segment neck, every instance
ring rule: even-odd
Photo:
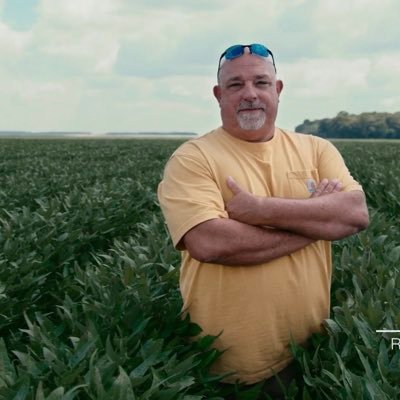
[[[265,142],[270,140],[273,138],[275,130],[275,126],[273,125],[269,127],[264,126],[264,127],[258,130],[244,130],[240,128],[236,127],[230,127],[223,124],[222,128],[232,136],[244,141],[251,142]]]

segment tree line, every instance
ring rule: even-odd
[[[328,138],[373,138],[400,139],[400,112],[393,113],[381,112],[367,112],[357,115],[342,111],[333,118],[327,118],[311,121],[307,119],[294,129],[298,132],[307,133]]]

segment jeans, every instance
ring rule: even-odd
[[[303,382],[301,369],[294,363],[292,363],[274,376],[262,382],[255,384],[246,386],[240,390],[250,391],[255,393],[260,392],[258,395],[254,394],[254,398],[249,394],[235,393],[235,385],[231,384],[220,384],[221,393],[227,392],[223,399],[228,400],[237,400],[246,399],[259,400],[263,399],[278,400],[285,400],[285,390],[288,390],[291,382],[294,380],[298,388],[296,399],[302,399],[302,390]],[[283,386],[282,390],[281,384]]]

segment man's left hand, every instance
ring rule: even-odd
[[[235,196],[226,203],[226,209],[229,215],[229,218],[251,225],[265,225],[265,209],[267,198],[254,195],[243,189],[235,182],[233,178],[229,176],[227,179],[227,184]],[[340,181],[336,179],[329,180],[324,178],[318,185],[314,193],[309,198],[314,198],[324,196],[342,191],[342,185]]]
[[[325,177],[318,185],[315,191],[310,197],[313,198],[323,196],[328,194],[335,193],[342,191],[342,183],[337,179],[328,180]]]

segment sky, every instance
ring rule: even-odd
[[[281,128],[293,129],[306,119],[332,118],[342,110],[355,114],[372,111],[385,112],[400,112],[400,0],[392,0],[165,0],[0,0],[0,130],[112,132],[142,131],[206,133],[220,125],[219,107],[211,92],[216,80],[217,63],[221,53],[232,44],[263,43],[273,51],[277,65],[278,76],[284,82],[277,122]]]

